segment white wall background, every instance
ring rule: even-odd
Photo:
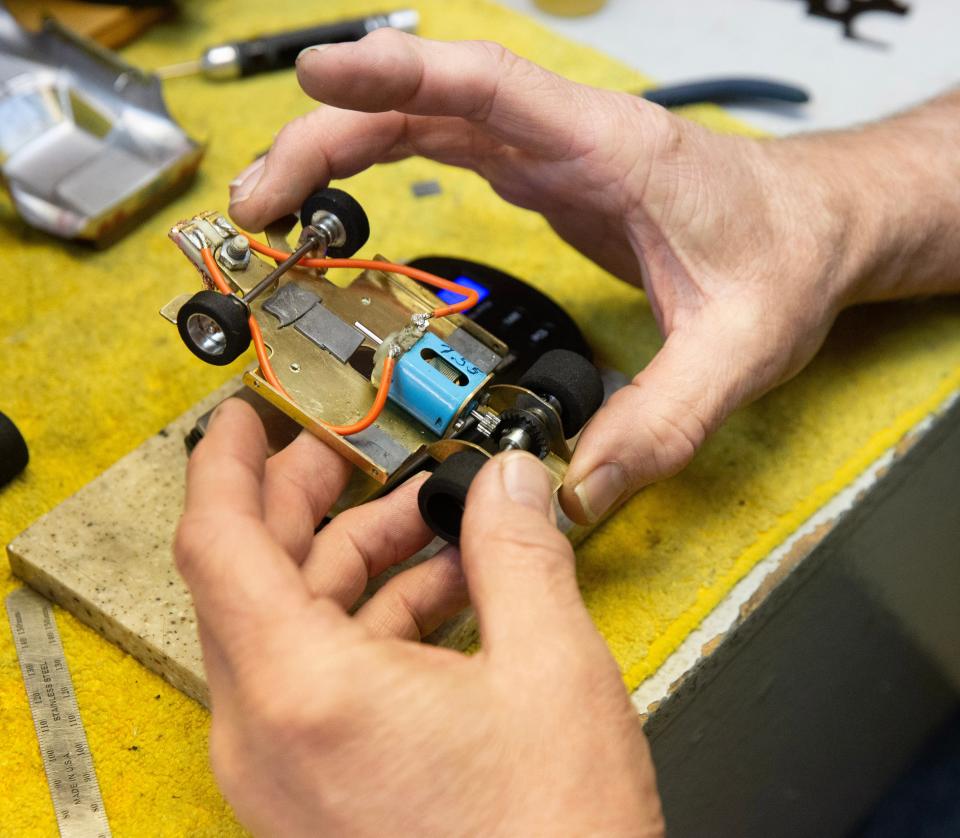
[[[860,35],[886,42],[886,49],[843,38],[841,24],[807,15],[803,0],[609,0],[601,12],[580,18],[557,17],[537,10],[532,0],[500,0],[505,5],[529,14],[566,36],[594,46],[665,83],[719,75],[765,75],[799,83],[810,91],[814,101],[791,112],[731,107],[731,111],[765,131],[781,134],[802,130],[840,127],[890,114],[960,83],[960,0],[906,0],[911,12],[905,16],[874,12],[861,15],[854,26]]]

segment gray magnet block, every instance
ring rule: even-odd
[[[343,363],[346,363],[364,339],[365,335],[320,304],[316,304],[297,320],[294,329],[322,348],[328,351]]]
[[[280,327],[286,327],[301,317],[314,306],[320,303],[321,299],[317,295],[294,282],[289,282],[278,289],[263,305],[264,310],[278,318]]]
[[[374,424],[360,432],[349,436],[349,442],[357,448],[386,471],[391,473],[401,466],[411,453],[397,442],[381,428]]]
[[[491,372],[502,360],[501,356],[480,342],[462,327],[458,327],[446,340],[447,344],[456,350],[464,357],[485,373]]]

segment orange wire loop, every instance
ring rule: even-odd
[[[402,274],[431,286],[450,291],[464,297],[463,301],[436,308],[431,313],[431,317],[443,317],[462,312],[479,303],[479,295],[477,291],[419,269],[386,261],[345,258],[322,258],[318,259],[306,258],[299,261],[298,265],[310,268],[353,268],[377,270]],[[251,249],[278,261],[286,259],[290,254],[270,247],[248,236]]]
[[[324,425],[328,430],[343,436],[356,434],[372,425],[382,412],[386,404],[395,366],[394,357],[388,356],[384,359],[380,382],[373,405],[364,417],[354,423],[345,425]],[[270,361],[259,325],[251,313],[248,323],[259,365],[264,377],[275,389],[293,403],[293,399],[277,378]],[[224,294],[232,294],[233,292],[223,275],[209,247],[203,247],[200,252],[202,259],[212,281],[219,291]]]
[[[326,425],[328,429],[342,436],[346,436],[358,433],[373,424],[379,416],[386,404],[396,362],[392,356],[386,356],[383,362],[381,377],[374,402],[367,414],[356,423],[338,426]]]

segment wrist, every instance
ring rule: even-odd
[[[960,249],[955,232],[960,216],[960,156],[956,155],[955,125],[960,119],[960,95],[951,95],[897,117],[849,131],[807,135],[769,143],[774,155],[791,173],[806,197],[807,215],[812,219],[821,209],[829,230],[822,226],[818,237],[824,246],[825,264],[835,271],[840,306],[924,294],[948,293],[960,290],[958,264]]]
[[[803,261],[811,283],[823,302],[836,311],[861,301],[881,259],[879,252],[885,215],[871,194],[875,187],[850,137],[822,135],[802,135],[787,139],[762,142],[774,173],[773,199],[783,202],[783,213],[789,237],[788,245],[796,259]]]

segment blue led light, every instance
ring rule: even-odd
[[[453,282],[468,289],[476,291],[479,297],[478,302],[486,298],[489,294],[488,289],[466,276],[459,276]],[[445,289],[436,291],[436,295],[445,303],[449,305],[457,303],[463,300],[466,295]]]

